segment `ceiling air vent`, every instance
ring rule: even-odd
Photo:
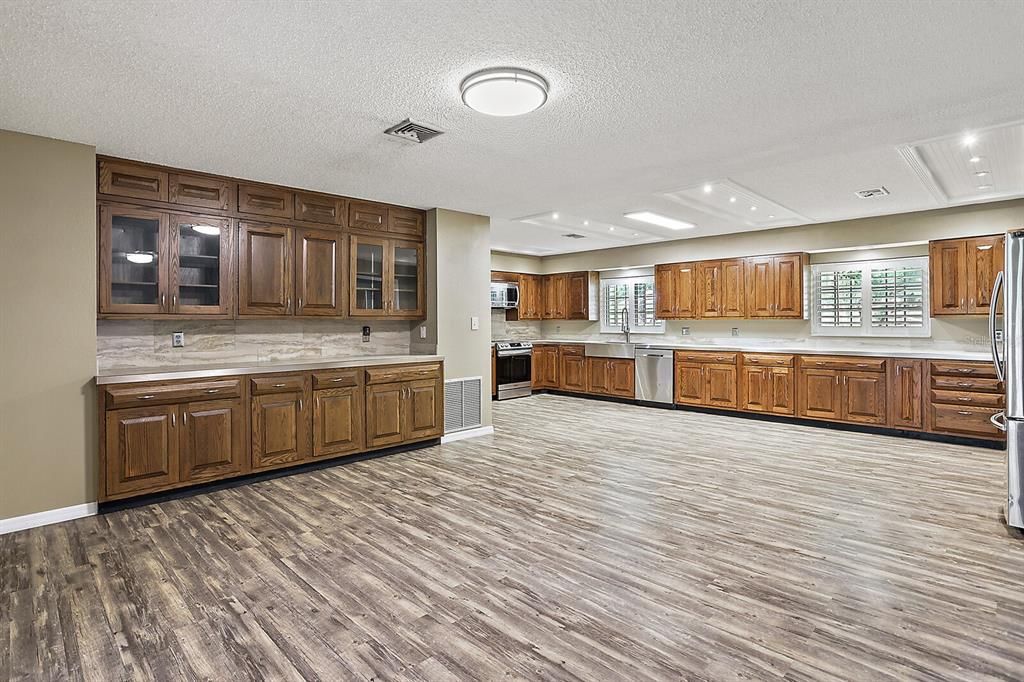
[[[854,193],[861,199],[867,199],[889,195],[891,193],[883,186],[858,191]]]
[[[562,237],[573,239],[582,239],[586,237],[587,236],[575,233],[569,233],[561,235],[564,236]]]
[[[444,132],[419,123],[413,122],[409,119],[405,120],[390,128],[384,131],[387,134],[405,140],[417,143],[423,143],[440,135]]]

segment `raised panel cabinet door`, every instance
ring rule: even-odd
[[[415,440],[440,437],[444,430],[443,401],[443,382],[438,379],[410,381],[406,383],[406,406],[407,414],[405,426],[405,440]]]
[[[793,370],[789,368],[774,367],[767,369],[769,381],[769,409],[772,413],[793,415],[795,411],[795,386]]]
[[[935,242],[931,242],[929,248],[929,271],[931,286],[931,303],[933,315],[962,314],[967,313],[967,253],[965,240],[959,239]]]
[[[890,424],[894,427],[908,429],[923,429],[923,391],[924,361],[909,359],[893,359],[888,378],[889,385],[888,398]]]
[[[299,220],[313,222],[342,227],[345,225],[346,204],[343,198],[325,195],[306,193],[296,193],[294,199],[294,219]]]
[[[424,239],[425,221],[424,213],[418,210],[398,207],[389,207],[387,211],[388,215],[388,232],[395,233],[417,239]]]
[[[771,411],[771,390],[769,368],[752,366],[750,367],[744,366],[740,373],[741,392],[741,406],[743,410],[762,412]]]
[[[702,405],[704,401],[705,391],[704,368],[702,364],[694,363],[675,363],[675,402],[683,404]]]
[[[722,263],[718,261],[701,261],[698,265],[697,294],[698,317],[720,317],[722,313]]]
[[[382,232],[386,231],[388,223],[388,207],[370,202],[349,200],[348,227],[354,229]]]
[[[424,248],[422,243],[409,241],[390,241],[390,260],[386,268],[391,274],[387,308],[389,316],[402,317],[423,317],[425,312],[425,287]]]
[[[561,382],[560,387],[562,390],[575,392],[586,392],[587,388],[587,375],[586,358],[581,355],[562,355],[560,359],[560,378]]]
[[[707,364],[704,369],[706,386],[705,405],[716,407],[736,408],[738,406],[737,399],[737,368],[733,365]]]
[[[773,316],[783,318],[803,318],[805,254],[790,254],[774,257],[773,274],[775,290],[775,299]]]
[[[313,403],[313,457],[319,457],[360,452],[363,448],[365,430],[363,417],[364,403],[363,387],[358,386],[314,391]]]
[[[549,346],[544,349],[542,371],[542,383],[545,387],[557,389],[560,385],[559,359],[558,346]]]
[[[745,276],[745,259],[735,259],[722,262],[721,269],[722,284],[721,291],[721,317],[746,317]]]
[[[699,316],[697,297],[698,268],[696,263],[679,263],[674,265],[674,308],[676,317],[683,319],[693,319]]]
[[[608,394],[610,389],[609,378],[609,365],[608,361],[602,358],[587,357],[586,359],[587,367],[587,389],[589,393],[604,394]]]
[[[553,313],[553,319],[567,319],[567,292],[568,278],[566,274],[557,274],[550,276],[551,288],[551,302]]]
[[[674,264],[662,264],[655,267],[655,280],[654,284],[655,296],[655,314],[658,319],[672,319],[676,318],[675,299],[675,286]]]
[[[221,210],[229,209],[231,198],[232,183],[225,179],[179,173],[170,173],[169,178],[169,201],[176,204]]]
[[[867,372],[843,371],[843,408],[842,419],[853,422],[876,424],[885,424],[887,420],[886,403],[886,375],[882,372]]]
[[[296,230],[296,278],[295,289],[296,297],[295,314],[302,316],[330,316],[335,317],[343,315],[343,281],[343,236],[340,232],[300,228]]]
[[[404,396],[406,387],[406,382],[394,382],[396,383],[370,385],[366,387],[365,421],[366,425],[366,447],[375,448],[399,443],[404,440],[405,402]]]
[[[169,242],[170,290],[171,294],[169,310],[177,314],[200,315],[228,315],[232,312],[233,268],[232,259],[234,234],[228,219],[187,215],[172,215],[170,219]]]
[[[553,276],[547,275],[541,278],[541,298],[542,306],[541,313],[542,319],[554,319],[557,314],[556,291]]]
[[[101,160],[99,164],[98,183],[100,194],[104,194],[166,202],[168,198],[168,172],[159,169],[135,163],[113,160]]]
[[[178,482],[178,464],[177,405],[160,406],[109,411],[106,415],[105,471],[106,491],[107,497],[158,489]]]
[[[589,317],[589,272],[573,273],[566,276],[566,319],[585,320]]]
[[[170,313],[168,290],[170,241],[169,229],[169,216],[165,212],[105,204],[100,207],[99,285],[99,313],[152,315]]]
[[[238,184],[238,212],[281,218],[294,218],[294,193],[283,188],[270,186]]]
[[[192,403],[181,406],[180,441],[180,480],[184,482],[220,478],[242,471],[247,458],[245,414],[241,400],[227,400]]]
[[[800,416],[836,420],[841,419],[842,412],[841,389],[841,378],[839,370],[801,368],[799,372],[800,385],[798,390],[799,410]]]
[[[540,299],[541,295],[541,290],[540,277],[533,275],[523,275],[520,277],[519,320],[539,320],[542,316],[541,303]]]
[[[304,393],[274,393],[252,396],[251,433],[252,440],[251,451],[253,469],[263,468],[301,461],[310,456],[310,435],[311,421],[308,411],[309,407]]]
[[[349,315],[355,317],[384,316],[388,314],[387,298],[390,287],[388,283],[390,276],[390,241],[385,239],[352,235],[350,239],[349,290]]]
[[[635,397],[635,365],[633,360],[625,359],[613,359],[608,361],[608,393],[611,395],[631,399]]]
[[[991,295],[996,276],[1004,268],[1005,250],[1004,235],[976,238],[966,240],[968,297],[967,312],[971,314],[988,314]]]
[[[747,258],[745,271],[746,288],[747,316],[753,318],[773,317],[775,313],[777,277],[775,267],[775,258],[770,256]]]
[[[291,315],[293,311],[293,273],[294,261],[292,228],[241,222],[239,226],[238,266],[239,270],[239,291],[238,312],[242,315]]]

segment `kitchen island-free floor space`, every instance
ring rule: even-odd
[[[1024,672],[1024,544],[1000,523],[1004,454],[998,451],[548,395],[494,404],[496,434],[0,537],[0,678],[143,679],[580,679],[591,680],[760,679],[1021,679]]]

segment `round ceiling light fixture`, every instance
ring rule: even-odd
[[[475,110],[488,115],[505,117],[522,115],[540,108],[547,100],[549,86],[546,80],[539,75],[528,70],[516,68],[493,68],[476,72],[464,79],[460,87],[463,103]]]

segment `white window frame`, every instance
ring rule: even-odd
[[[622,334],[621,328],[618,322],[611,322],[608,318],[608,312],[606,287],[610,285],[625,285],[630,288],[637,284],[645,284],[649,289],[652,301],[650,313],[654,320],[654,324],[641,326],[638,320],[634,296],[627,296],[625,304],[630,322],[630,334],[665,334],[665,323],[654,316],[653,302],[654,290],[654,275],[648,275],[636,276],[607,278],[600,279],[600,321],[601,333],[616,334]]]
[[[927,256],[916,256],[907,258],[815,264],[811,266],[812,291],[811,296],[811,335],[816,336],[831,336],[905,338],[931,337],[930,292],[929,265]],[[872,326],[872,285],[871,276],[872,270],[883,269],[910,265],[920,266],[923,275],[922,292],[922,327],[880,327]],[[832,271],[854,271],[861,270],[861,302],[860,325],[856,327],[829,327],[821,325],[820,286],[820,273]]]

